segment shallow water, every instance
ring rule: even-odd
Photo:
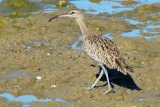
[[[159,34],[158,35],[155,34],[154,36],[144,36],[140,34],[140,30],[139,29],[134,29],[134,30],[132,30],[131,32],[122,33],[121,36],[124,36],[124,37],[144,37],[145,39],[151,39],[155,37],[157,37],[160,36]],[[145,31],[145,29],[144,30]],[[155,33],[155,32],[154,33]],[[158,33],[159,33],[159,32]]]
[[[0,93],[0,97],[2,97],[6,98],[8,102],[12,102],[13,101],[18,102],[22,102],[23,103],[22,107],[29,107],[32,105],[28,104],[26,103],[37,102],[49,102],[53,100],[54,99],[47,98],[43,99],[39,99],[34,95],[22,95],[17,97],[13,97],[15,96],[9,93],[5,92],[1,94]],[[62,103],[68,102],[64,100],[59,98],[57,98],[53,101],[60,102],[64,102]]]
[[[109,39],[113,39],[115,37],[110,36],[111,34],[111,33],[106,33],[108,34],[104,34],[103,36],[109,38]]]
[[[143,23],[132,19],[125,18],[124,20],[130,23],[131,24],[136,25],[141,23]]]
[[[71,47],[72,49],[76,49],[81,50],[83,49],[83,45],[79,46],[77,46],[80,40],[83,40],[83,36],[80,36],[77,40],[77,41],[72,44]]]
[[[2,93],[4,94],[0,94],[0,97],[2,97],[6,98],[9,102],[14,101],[19,101],[25,103],[34,102],[32,101],[43,102],[48,102],[53,100],[51,99],[47,99],[49,98],[43,99],[37,99],[37,97],[33,95],[23,95],[18,97],[14,97],[12,94],[8,93]]]

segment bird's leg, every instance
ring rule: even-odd
[[[90,90],[94,88],[96,84],[100,79],[104,73],[103,70],[101,70],[99,75],[95,82],[89,87],[85,88],[86,90]]]
[[[107,81],[108,85],[108,90],[102,93],[102,94],[106,94],[111,92],[115,93],[115,92],[111,86],[109,80],[108,72],[106,68],[105,69],[104,65],[101,65],[102,68],[106,76]]]

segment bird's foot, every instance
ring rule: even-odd
[[[112,89],[114,88],[110,88],[109,90],[102,93],[103,94],[114,93],[116,92]]]
[[[87,90],[88,91],[93,89],[95,87],[84,87],[86,91]]]

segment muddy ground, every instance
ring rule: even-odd
[[[95,16],[93,15],[85,14],[86,21],[89,27],[94,30],[98,27],[97,32],[101,32],[104,34],[110,32],[112,33],[114,43],[116,44],[129,65],[132,66],[135,71],[133,75],[129,76],[118,74],[122,76],[111,81],[112,84],[116,93],[110,93],[106,95],[100,94],[105,91],[106,91],[108,87],[104,86],[106,83],[104,78],[96,85],[101,87],[89,91],[85,91],[84,88],[89,86],[96,80],[99,70],[98,66],[81,50],[72,49],[71,46],[78,38],[81,34],[79,27],[73,19],[57,19],[49,23],[47,20],[55,15],[63,13],[64,12],[57,11],[49,14],[29,15],[27,16],[14,18],[10,17],[6,14],[1,14],[0,43],[0,94],[5,92],[10,93],[17,97],[21,95],[34,95],[40,99],[51,98],[52,102],[37,102],[27,103],[33,106],[46,106],[50,107],[57,106],[68,106],[78,107],[82,106],[89,107],[91,106],[96,107],[103,106],[114,107],[158,107],[160,104],[160,57],[160,36],[147,40],[142,37],[124,37],[120,36],[120,33],[129,31],[131,29],[139,28],[144,26],[145,20],[143,24],[136,25],[132,25],[120,19],[115,19],[119,14],[111,16],[106,13],[102,14],[108,18],[101,18],[100,15]],[[11,107],[24,105],[22,102],[9,102],[4,97],[0,97],[0,106],[7,106]],[[57,98],[65,100],[67,102],[57,102],[53,100]],[[157,22],[155,23],[154,20],[158,20],[153,18],[153,24],[160,24]],[[43,79],[37,79],[36,76],[41,76]],[[114,76],[111,72],[110,77]],[[65,11],[66,13],[69,9]]]

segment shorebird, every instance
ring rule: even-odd
[[[84,21],[84,18],[82,13],[78,10],[73,10],[68,13],[63,14],[55,16],[50,19],[49,18],[49,22],[56,18],[62,18],[67,17],[74,18],[78,24],[80,28],[84,38],[83,41],[84,50],[91,59],[92,59],[102,68],[96,81],[89,87],[85,89],[90,90],[94,88],[95,88],[96,83],[99,81],[103,74],[107,75],[106,76],[108,86],[108,90],[102,93],[102,94],[106,94],[110,92],[115,92],[111,86],[108,75],[108,73],[107,69],[108,68],[111,69],[116,69],[126,75],[128,73],[132,73],[133,71],[132,67],[128,66],[125,61],[123,57],[121,55],[116,45],[109,39],[98,34],[94,31],[90,30],[86,25]],[[106,65],[107,67],[106,69]]]

